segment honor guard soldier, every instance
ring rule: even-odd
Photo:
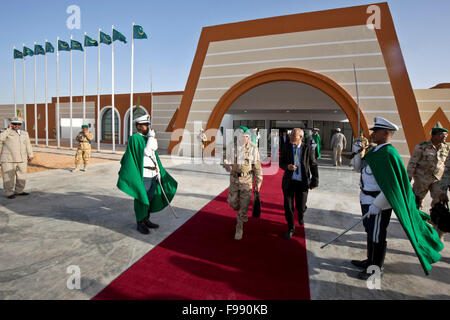
[[[84,162],[83,170],[86,171],[88,166],[91,155],[91,143],[93,139],[93,133],[89,131],[88,125],[82,125],[82,130],[76,137],[76,141],[78,141],[78,146],[75,158],[75,168],[71,172],[76,172],[80,170],[81,163]]]
[[[439,197],[441,193],[439,181],[441,180],[445,168],[445,164],[449,151],[449,147],[445,141],[448,134],[448,130],[440,127],[434,127],[431,132],[432,136],[430,140],[418,144],[415,148],[408,164],[407,171],[410,180],[414,178],[413,191],[416,197],[416,203],[419,209],[422,209],[423,201],[429,190],[432,199],[431,208],[439,201]]]
[[[407,172],[399,153],[390,143],[394,134],[399,129],[396,125],[381,117],[376,117],[374,126],[369,130],[373,131],[370,140],[378,146],[369,149],[362,161],[355,161],[355,171],[361,170],[360,195],[361,210],[364,217],[363,223],[367,234],[367,260],[351,260],[352,264],[364,270],[358,274],[358,278],[366,280],[371,276],[375,266],[379,268],[379,275],[382,275],[387,246],[386,237],[392,211],[394,212],[413,247],[426,274],[431,270],[431,264],[437,262],[442,256],[438,253],[444,248],[437,233],[426,221],[430,217],[416,208],[415,197],[407,176]],[[359,154],[354,158],[360,158]]]
[[[0,158],[5,196],[10,199],[14,199],[16,195],[28,195],[29,193],[24,192],[26,180],[27,166],[27,162],[31,162],[33,159],[33,152],[28,133],[25,131],[21,130],[22,123],[22,119],[14,116],[8,128],[0,134],[0,142],[3,143]]]
[[[232,209],[238,211],[235,237],[236,241],[242,239],[243,233],[243,224],[248,221],[248,209],[251,199],[253,179],[255,179],[255,189],[259,192],[261,187],[263,178],[260,159],[260,155],[257,146],[250,141],[250,137],[251,133],[247,127],[242,126],[238,128],[237,137],[235,137],[234,147],[230,146],[227,147],[227,156],[224,162],[224,167],[230,174],[230,183],[228,199],[227,200]]]

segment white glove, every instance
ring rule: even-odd
[[[149,137],[155,137],[156,135],[155,131],[152,129],[150,129],[149,133]]]
[[[371,204],[368,211],[369,215],[370,216],[374,215],[378,215],[381,211],[380,209],[373,204]]]

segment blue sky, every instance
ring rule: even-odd
[[[131,41],[131,22],[142,25],[150,39],[135,41],[135,92],[147,92],[150,88],[150,67],[153,71],[153,91],[173,91],[184,90],[202,27],[212,25],[304,12],[314,11],[372,3],[375,1],[301,0],[229,0],[225,1],[207,0],[169,0],[163,1],[145,0],[41,0],[3,1],[0,13],[1,42],[0,47],[0,104],[13,103],[13,74],[12,51],[13,45],[20,48],[23,42],[32,49],[34,41],[42,44],[46,38],[56,45],[56,36],[68,41],[72,33],[75,40],[82,41],[84,32],[95,38],[99,27],[110,35],[112,24]],[[450,18],[450,0],[391,0],[389,4],[413,88],[428,88],[442,82],[450,82]],[[115,41],[115,93],[127,93],[130,89],[130,41],[127,45]],[[87,94],[97,94],[97,48],[87,48]],[[102,44],[102,93],[111,93],[111,48]],[[82,95],[82,76],[83,56],[81,52],[73,51],[73,95]],[[69,52],[60,53],[60,96],[69,95]],[[48,97],[56,96],[56,54],[48,54]],[[70,30],[65,26],[69,14],[65,11],[69,5],[78,5],[81,10],[81,29]],[[44,56],[38,56],[37,71],[37,102],[44,102]],[[28,58],[26,64],[27,103],[33,103],[33,58]],[[17,102],[22,104],[22,61],[17,59]]]

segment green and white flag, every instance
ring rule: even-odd
[[[118,31],[114,29],[113,30],[113,41],[119,40],[120,41],[124,43],[127,43],[126,38],[125,36]]]
[[[98,46],[98,42],[95,40],[86,35],[85,34],[84,45],[85,47],[89,47],[93,46],[97,47]]]
[[[24,46],[23,49],[23,54],[24,58],[26,56],[33,56],[34,54],[33,50],[32,50],[29,48]]]
[[[14,59],[22,59],[23,57],[23,53],[20,51],[16,49],[14,49]]]
[[[136,39],[147,39],[147,36],[142,27],[143,26],[135,25],[133,27],[133,38]]]
[[[37,43],[34,47],[35,56],[36,55],[45,55],[45,51],[43,47],[41,45],[37,45]]]
[[[48,53],[52,53],[54,52],[54,48],[53,46],[50,42],[46,42],[45,45],[45,51]]]
[[[58,40],[58,50],[61,51],[69,51],[71,50],[69,44],[67,42],[60,40]]]
[[[100,31],[100,43],[103,43],[109,45],[112,43],[111,38],[110,36]]]
[[[83,51],[83,48],[80,42],[73,40],[71,40],[71,48],[72,50],[76,50]]]

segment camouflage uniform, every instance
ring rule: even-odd
[[[450,184],[450,158],[447,158],[446,162],[445,160],[445,169],[440,182],[441,193],[447,194]]]
[[[76,166],[75,170],[80,167],[82,162],[84,161],[84,170],[87,170],[87,167],[89,163],[89,160],[91,156],[91,142],[93,139],[93,133],[89,131],[86,135],[82,130],[76,137],[76,139],[79,143],[76,154],[75,161],[75,166]]]
[[[423,204],[423,200],[428,192],[429,191],[432,198],[431,207],[439,201],[439,196],[441,192],[439,182],[441,179],[444,172],[445,164],[448,154],[450,148],[446,143],[442,143],[438,149],[435,148],[431,140],[429,140],[419,144],[416,146],[408,164],[407,171],[409,178],[414,178],[413,191],[416,197],[416,203],[420,210]]]
[[[224,164],[231,164],[229,194],[227,200],[232,209],[238,211],[237,218],[238,223],[237,228],[237,234],[239,228],[242,232],[243,223],[248,221],[248,207],[251,200],[253,177],[255,178],[256,187],[260,188],[262,184],[262,172],[259,152],[257,146],[250,142],[248,144],[234,148],[234,154],[228,154]],[[229,146],[228,151],[232,150],[231,146]]]

